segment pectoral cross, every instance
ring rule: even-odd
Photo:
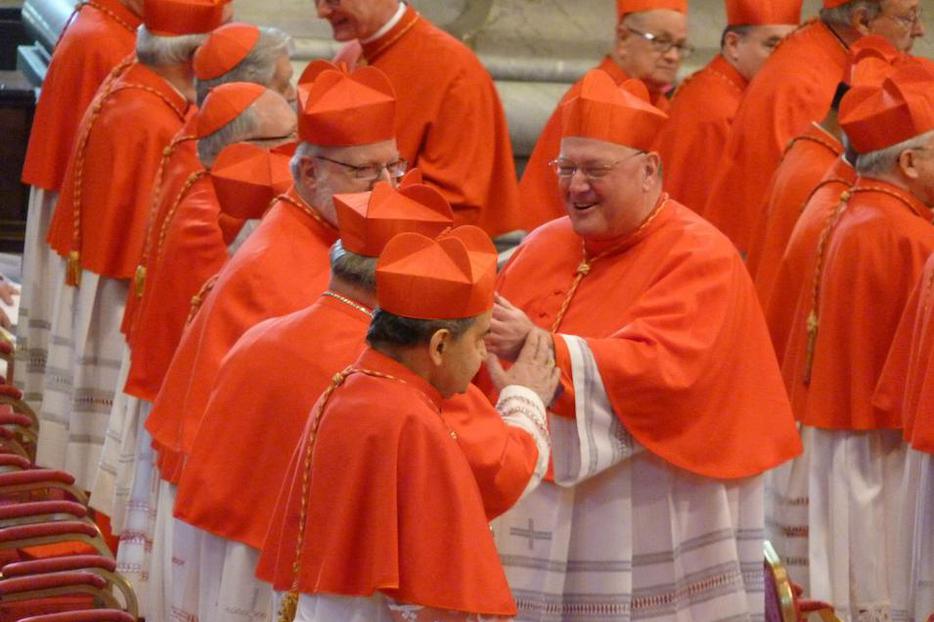
[[[510,528],[510,535],[528,539],[529,550],[533,549],[535,540],[547,541],[551,541],[552,537],[551,532],[543,531],[536,531],[534,528],[534,519],[528,519],[528,529],[513,527]]]

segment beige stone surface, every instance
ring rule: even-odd
[[[529,61],[574,67],[585,66],[596,61],[610,46],[615,15],[613,0],[484,0],[413,0],[413,4],[429,19],[440,25],[450,25],[467,9],[481,10],[489,5],[486,21],[467,41],[484,60],[520,62]],[[299,57],[333,48],[321,46],[330,42],[330,30],[326,23],[316,17],[313,0],[235,0],[239,18],[252,22],[277,26],[286,30],[298,38]],[[699,51],[685,66],[686,72],[702,64],[716,52],[725,18],[722,0],[690,0],[690,38]],[[928,36],[916,45],[915,53],[934,58],[934,3],[930,0],[922,0],[922,5],[928,5],[925,15]],[[816,16],[821,0],[805,0],[803,12],[804,18]]]

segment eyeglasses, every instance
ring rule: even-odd
[[[671,49],[676,49],[681,59],[690,57],[695,52],[695,47],[686,41],[676,42],[666,35],[658,35],[651,33],[639,31],[627,25],[625,28],[630,32],[638,36],[647,41],[655,52],[662,55],[667,54]]]
[[[311,156],[317,159],[326,161],[346,168],[351,171],[351,175],[356,179],[361,180],[372,181],[378,179],[385,170],[392,179],[399,179],[404,175],[408,167],[407,161],[403,159],[399,159],[392,162],[381,164],[372,164],[363,166],[359,166],[343,162],[322,156]]]
[[[897,22],[907,29],[912,30],[922,21],[923,17],[922,9],[919,6],[917,9],[906,15],[883,15]]]
[[[610,162],[595,163],[584,165],[578,165],[571,161],[559,158],[548,163],[548,165],[556,174],[560,180],[565,181],[570,180],[579,170],[589,182],[597,181],[605,177],[617,166],[623,162],[639,155],[643,155],[645,151],[638,151],[622,159]]]

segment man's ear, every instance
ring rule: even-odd
[[[867,35],[871,33],[871,27],[873,19],[871,20],[870,9],[864,7],[860,7],[853,11],[850,23],[851,27],[862,35]]]
[[[729,31],[724,34],[724,42],[722,48],[722,52],[726,57],[735,62],[736,62],[738,58],[737,45],[741,38],[737,32]]]
[[[902,174],[907,178],[915,182],[919,178],[920,174],[915,162],[916,158],[914,150],[908,149],[899,154],[897,161],[897,165]]]
[[[315,190],[317,182],[317,169],[319,165],[316,159],[309,156],[301,158],[297,163],[298,180],[305,189],[310,192]]]
[[[654,184],[661,171],[662,163],[660,155],[657,152],[651,151],[647,153],[643,163],[643,185],[646,190],[650,189]]]
[[[432,362],[436,367],[442,364],[444,354],[447,348],[451,334],[448,329],[439,329],[431,336],[429,344],[429,356]]]

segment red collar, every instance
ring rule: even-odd
[[[411,6],[407,6],[404,14],[397,24],[382,36],[375,40],[365,43],[361,43],[363,56],[368,63],[373,63],[377,58],[394,45],[407,34],[416,24],[420,18],[419,14]]]

